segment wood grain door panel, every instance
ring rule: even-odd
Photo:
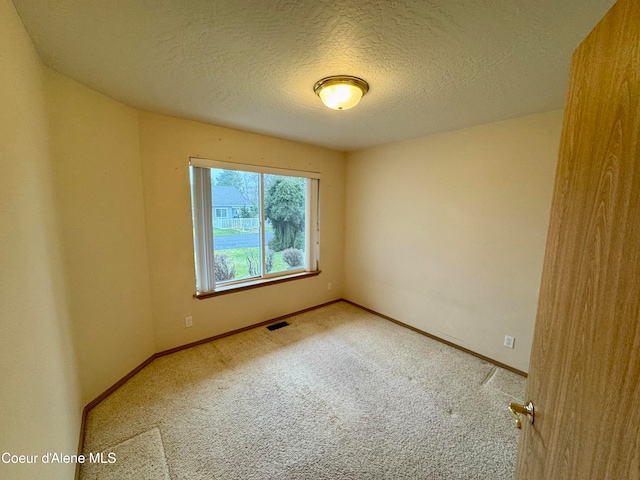
[[[640,480],[640,60],[640,1],[619,0],[576,51],[573,58],[543,271],[527,392],[536,409],[535,424],[524,422],[517,467],[517,479],[522,480],[602,479],[621,480]]]

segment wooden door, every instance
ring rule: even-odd
[[[519,449],[516,478],[520,480],[640,480],[640,44],[640,0],[619,0],[574,53],[543,271],[526,398],[535,405],[535,423],[530,425],[524,420]]]

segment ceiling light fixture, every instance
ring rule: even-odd
[[[362,97],[368,92],[369,86],[366,81],[357,77],[344,75],[325,77],[314,84],[314,91],[326,106],[332,109],[339,110],[347,110],[357,105]]]

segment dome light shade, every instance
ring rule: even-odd
[[[368,91],[369,87],[367,82],[357,77],[342,75],[323,78],[314,84],[314,91],[326,106],[332,109],[339,110],[346,110],[351,108],[358,104],[360,100]]]

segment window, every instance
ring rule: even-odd
[[[318,272],[318,256],[319,224],[318,205],[320,173],[316,173],[246,165],[192,158],[190,162],[190,170],[197,296],[207,296],[241,287],[257,286],[267,282],[303,276],[310,272]]]

